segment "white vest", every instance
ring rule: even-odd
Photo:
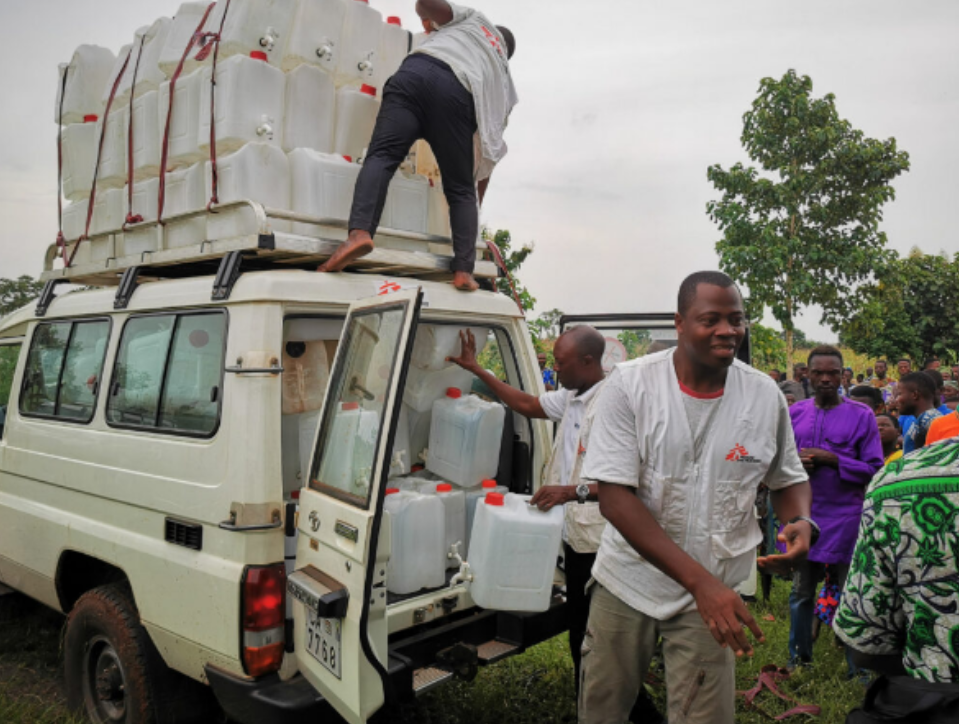
[[[575,552],[583,554],[596,553],[599,549],[601,538],[607,522],[600,512],[598,503],[594,502],[581,503],[577,501],[565,505],[565,540]],[[584,413],[573,467],[570,471],[568,486],[578,486],[581,481],[581,473],[588,443],[589,431],[605,379],[597,384],[595,391]],[[560,466],[559,462],[563,453],[564,430],[567,422],[565,416],[556,430],[551,456],[545,477],[545,485],[562,486],[568,482],[561,480]]]
[[[599,420],[610,403],[609,394],[620,394],[634,419],[639,449],[639,483],[637,495],[671,539],[713,574],[732,588],[747,578],[762,536],[753,513],[758,486],[769,478],[772,489],[803,481],[802,470],[789,429],[783,464],[769,470],[778,453],[777,434],[779,426],[788,423],[788,412],[783,423],[784,399],[769,377],[737,361],[729,370],[724,394],[697,459],[673,360],[673,349],[619,365],[614,374],[621,376],[614,390],[610,379],[593,424],[590,448],[583,473],[585,479],[626,482],[621,472],[617,478],[616,455],[635,464],[635,450],[624,449],[622,440],[616,440]],[[641,557],[612,525],[606,527],[594,571],[596,580],[631,607],[661,620],[696,607],[690,593]]]

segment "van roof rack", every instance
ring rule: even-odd
[[[160,223],[153,221],[95,234],[85,241],[67,243],[67,257],[79,243],[72,265],[66,269],[56,263],[64,248],[54,244],[47,248],[41,280],[93,286],[118,286],[126,271],[136,268],[135,276],[129,274],[127,284],[167,278],[216,275],[225,259],[235,251],[234,262],[242,255],[244,270],[267,269],[314,269],[331,256],[347,237],[347,222],[338,219],[319,218],[268,208],[254,201],[242,200],[222,204],[209,211],[204,210],[169,216]],[[382,228],[377,231],[375,251],[349,265],[348,271],[441,281],[451,278],[452,242],[446,237]],[[211,238],[195,245],[169,248],[169,230],[185,223],[215,219],[218,226],[230,228],[239,233],[227,237]],[[475,276],[480,279],[498,279],[500,272],[485,246],[478,246]],[[156,250],[126,256],[124,243],[134,235],[141,242],[153,235],[155,243],[148,244]],[[288,231],[294,224],[305,225],[310,235],[295,234]]]

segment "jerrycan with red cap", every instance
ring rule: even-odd
[[[391,488],[386,491],[384,510],[390,521],[391,552],[387,570],[387,588],[389,592],[398,595],[408,595],[425,588],[439,588],[446,583],[446,555],[443,547],[446,539],[444,506],[436,495],[425,495],[411,491]]]
[[[380,88],[384,87],[386,83],[398,70],[403,61],[409,53],[411,44],[411,34],[403,28],[401,18],[394,16],[390,16],[383,27],[378,61],[374,74],[374,82]]]
[[[334,140],[334,155],[349,156],[356,161],[362,158],[371,141],[380,105],[377,95],[377,88],[365,84],[360,87],[347,86],[337,90],[335,131]],[[350,0],[356,4],[361,0]]]
[[[444,479],[465,488],[474,487],[497,473],[506,409],[501,405],[487,402],[473,395],[464,396],[459,388],[449,388],[447,396],[433,403],[429,449],[426,468]]]
[[[446,560],[446,568],[459,569],[459,562],[449,556],[453,545],[459,544],[458,550],[461,556],[465,555],[466,535],[466,520],[465,495],[462,490],[455,489],[453,485],[443,482],[438,482],[428,487],[422,486],[419,491],[434,495],[443,503],[445,512],[445,527],[444,556]]]
[[[511,494],[489,493],[477,506],[470,547],[469,563],[473,578],[470,590],[474,603],[483,608],[508,611],[543,612],[549,609],[557,557],[562,535],[564,515],[562,505],[544,512],[529,504],[530,497]]]
[[[379,61],[379,52],[384,23],[380,12],[371,7],[368,0],[346,0],[346,9],[339,50],[340,56],[336,71],[335,78],[337,87],[367,84],[373,83]]]

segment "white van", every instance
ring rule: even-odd
[[[310,270],[343,239],[343,229],[313,239],[269,230],[268,211],[246,201],[234,210],[256,216],[252,233],[187,249],[170,249],[165,229],[157,229],[157,251],[123,258],[123,232],[95,236],[70,269],[54,269],[50,250],[39,302],[0,321],[0,395],[10,390],[0,422],[0,583],[67,614],[63,656],[68,700],[98,724],[209,721],[204,704],[209,698],[240,724],[315,722],[332,708],[348,722],[364,722],[385,705],[410,698],[557,635],[564,629],[564,600],[559,587],[543,614],[482,610],[471,599],[469,577],[449,569],[445,586],[401,596],[387,591],[391,538],[384,503],[389,476],[406,472],[425,456],[422,428],[409,413],[403,433],[406,457],[396,451],[400,418],[425,396],[422,369],[410,370],[415,348],[428,360],[438,327],[473,328],[486,336],[484,363],[513,385],[539,395],[543,381],[523,316],[509,297],[487,291],[465,294],[438,280],[450,252],[433,237],[398,234],[347,274],[317,274]],[[495,482],[525,495],[539,487],[552,443],[548,424],[507,413]],[[611,321],[608,363],[645,353],[652,343],[676,343],[670,315]],[[352,456],[351,474],[325,484],[319,466],[339,453],[333,422],[344,407],[362,410],[372,435]],[[120,287],[54,295],[57,282],[116,285]],[[478,379],[457,383],[490,398]],[[489,281],[497,272],[484,260],[477,271]]]

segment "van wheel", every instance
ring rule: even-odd
[[[158,670],[157,663],[163,666],[139,620],[135,606],[124,589],[116,585],[107,585],[89,591],[78,600],[67,620],[64,648],[64,664],[67,702],[74,711],[85,713],[94,724],[159,724],[154,708],[153,691],[157,683],[156,676],[163,676],[166,671]]]

